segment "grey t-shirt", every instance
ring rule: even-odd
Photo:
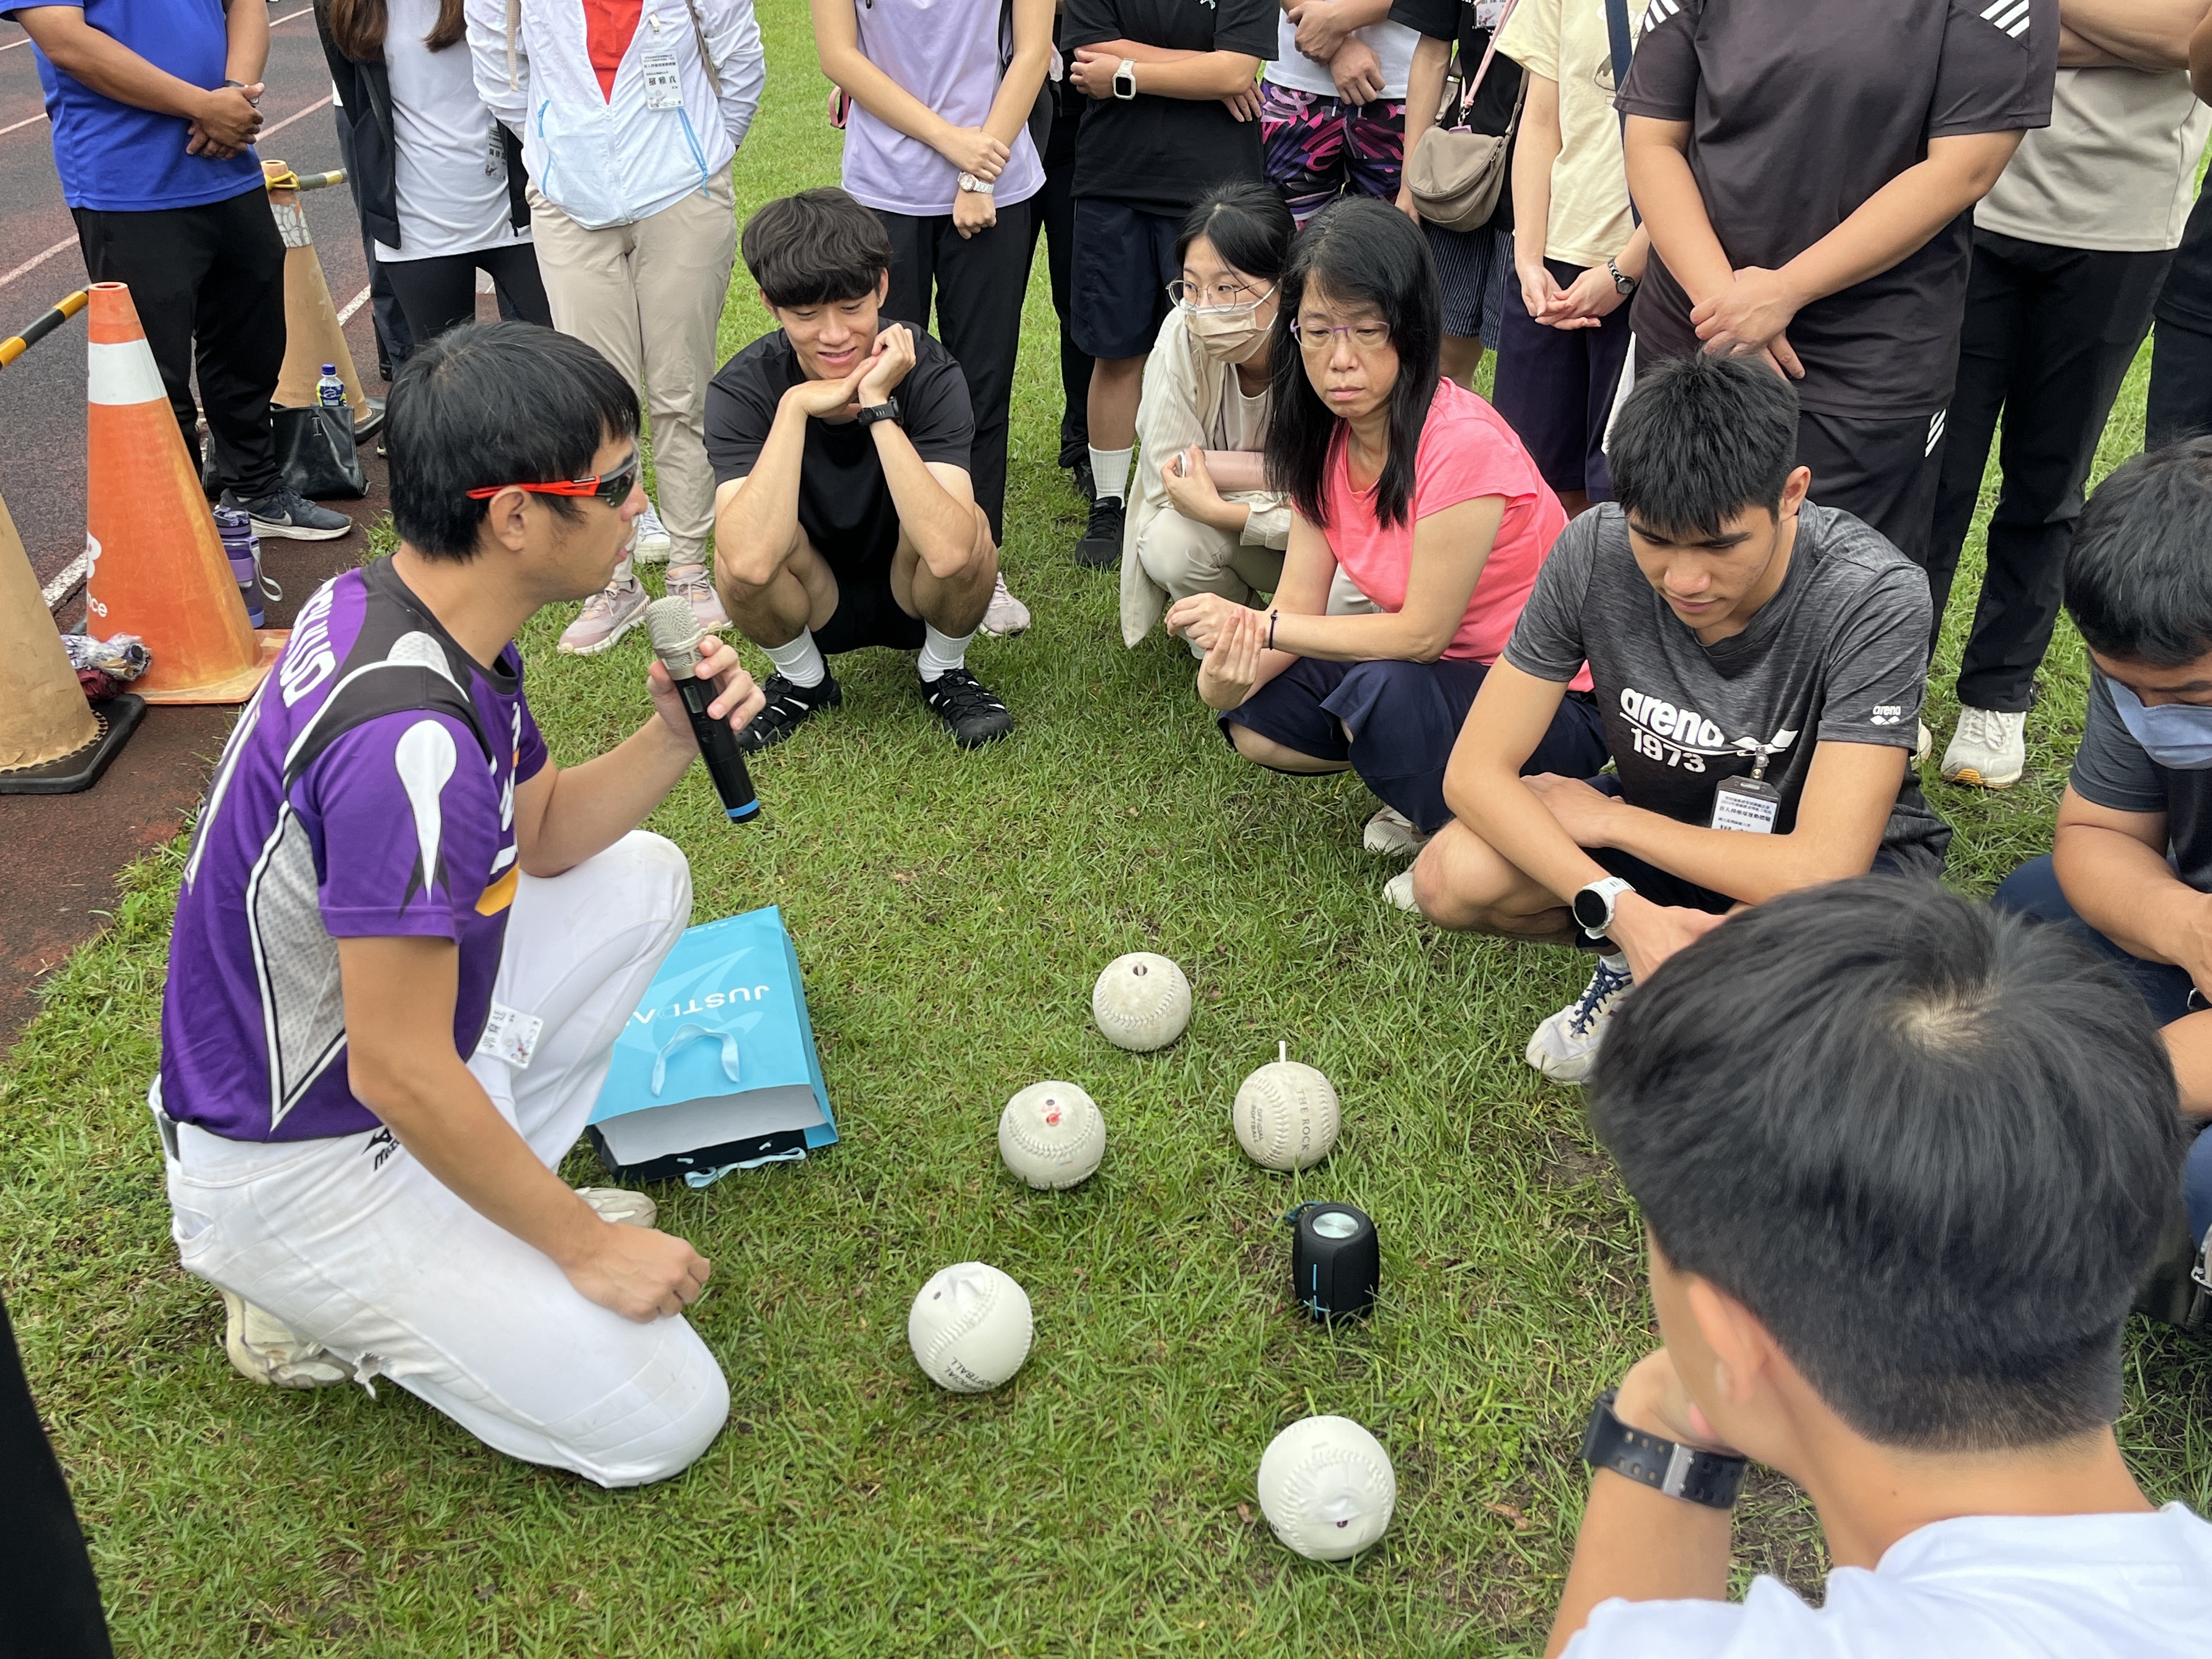
[[[1707,647],[1674,613],[1635,563],[1621,507],[1608,502],[1582,514],[1562,534],[1545,563],[1504,655],[1518,670],[1562,684],[1587,660],[1626,801],[1687,823],[1708,824],[1720,780],[1750,774],[1760,748],[1772,751],[1764,775],[1782,796],[1774,832],[1790,832],[1816,742],[1838,741],[1912,749],[1924,691],[1930,603],[1925,576],[1874,529],[1845,512],[1808,504],[1802,508],[1790,567],[1781,587],[1741,633]],[[1917,778],[1908,767],[1881,848],[1897,867],[1917,873],[1940,873],[1951,832],[1923,799]]]
[[[2106,678],[2092,670],[2084,734],[2074,763],[2070,781],[2076,793],[2094,805],[2124,812],[2166,815],[2169,854],[2182,881],[2200,891],[2212,890],[2212,770],[2183,770],[2155,763],[2120,720]]]

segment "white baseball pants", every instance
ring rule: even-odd
[[[387,1376],[497,1449],[525,1461],[569,1469],[607,1488],[641,1485],[675,1475],[700,1456],[724,1424],[730,1396],[719,1365],[687,1320],[675,1316],[639,1325],[585,1299],[551,1260],[470,1208],[380,1128],[343,1138],[267,1144],[233,1141],[179,1124],[177,1156],[167,1167],[175,1238],[185,1269],[259,1306],[356,1367],[362,1381]],[[690,918],[691,884],[684,854],[663,837],[638,831],[556,878],[520,878],[494,993],[495,1000],[544,1022],[527,1068],[479,1055],[468,1063],[496,1105],[550,1168],[575,1144],[608,1070],[613,1042]]]

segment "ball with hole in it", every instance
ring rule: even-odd
[[[1073,1187],[1091,1176],[1099,1167],[1107,1140],[1103,1113],[1085,1090],[1066,1082],[1048,1080],[1028,1086],[1011,1097],[1000,1117],[997,1137],[1002,1158],[1009,1171],[1034,1188],[1060,1190]]]
[[[1175,1042],[1188,1027],[1193,1005],[1188,980],[1176,963],[1154,952],[1133,952],[1116,958],[1101,975],[1094,988],[1092,1005],[1095,1022],[1102,1034],[1117,1047],[1131,1052],[1152,1052]]]
[[[1379,1442],[1360,1425],[1341,1416],[1322,1415],[1302,1419],[1282,1431],[1269,1445],[1261,1462],[1256,1486],[1262,1510],[1278,1540],[1310,1560],[1345,1560],[1376,1542],[1387,1528],[1395,1507],[1395,1483],[1391,1461]]]
[[[1328,1079],[1317,1069],[1297,1061],[1281,1060],[1260,1066],[1241,1085],[1233,1105],[1234,1127],[1245,1152],[1263,1167],[1285,1171],[1303,1170],[1322,1160],[1334,1146],[1340,1123],[1340,1102]]]
[[[1024,1289],[1004,1272],[980,1261],[950,1266],[935,1274],[920,1291],[909,1312],[908,1342],[921,1369],[938,1385],[954,1393],[983,1393],[1001,1385],[1018,1371],[1029,1352],[1033,1334],[1031,1307]]]

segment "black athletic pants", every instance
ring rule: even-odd
[[[369,274],[370,300],[378,346],[379,376],[388,384],[412,350],[413,340],[408,331],[405,317],[376,257],[374,239],[361,217],[361,169],[356,161],[353,143],[353,113],[343,104],[333,104],[334,123],[348,179],[348,189],[356,207],[366,267]]]
[[[484,251],[413,260],[378,261],[378,268],[389,284],[404,313],[412,349],[477,316],[477,273],[480,269],[492,276],[501,301],[501,313],[551,328],[551,314],[532,244],[517,243]]]
[[[261,184],[229,199],[194,207],[137,211],[72,209],[89,278],[126,283],[193,464],[198,464],[192,381],[195,367],[222,482],[242,500],[258,500],[283,485],[269,412],[287,347],[283,275],[285,249]]]
[[[969,390],[975,428],[969,471],[975,501],[985,510],[994,540],[1002,542],[1011,396],[1029,268],[1032,202],[996,207],[997,223],[965,239],[954,228],[951,215],[918,216],[877,211],[892,246],[890,287],[883,316],[929,331],[933,295],[939,324],[933,332],[960,363]]]
[[[108,1659],[112,1653],[96,1581],[63,1474],[50,1447],[26,1377],[4,1306],[0,1306],[0,1655],[10,1659]]]
[[[1043,189],[1033,201],[1031,261],[1039,234],[1046,237],[1049,281],[1054,307],[1059,323],[1059,353],[1063,398],[1058,465],[1070,469],[1088,458],[1087,397],[1094,360],[1074,343],[1072,314],[1074,246],[1074,183],[1076,137],[1085,98],[1063,83],[1048,83],[1056,102],[1042,162],[1047,178]]]
[[[2212,192],[2201,192],[2188,220],[2180,246],[2176,251],[2154,309],[2156,325],[2146,418],[2146,448],[2156,448],[2185,436],[2212,431]]]
[[[2060,605],[2063,560],[2083,502],[2085,481],[2118,392],[2150,325],[2152,308],[2172,257],[2169,252],[2100,252],[2036,243],[1977,229],[1956,385],[1946,425],[1928,564],[1936,627],[1939,635],[1961,547],[1977,505],[1990,445],[2002,414],[2001,490],[1987,530],[1987,567],[1958,679],[1958,698],[1964,706],[2018,714],[2034,706],[2034,678],[2050,642]]]

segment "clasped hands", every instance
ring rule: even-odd
[[[1169,610],[1164,621],[1168,633],[1185,638],[1205,653],[1198,674],[1198,695],[1209,708],[1224,710],[1238,707],[1256,686],[1269,625],[1269,615],[1212,593],[1199,593],[1178,600]]]
[[[1075,48],[1066,63],[1066,74],[1067,81],[1092,100],[1103,100],[1114,97],[1113,80],[1121,61],[1119,56],[1087,46]],[[1239,123],[1258,118],[1261,108],[1256,82],[1218,99]]]
[[[1786,337],[1786,328],[1808,297],[1800,294],[1784,271],[1753,266],[1735,270],[1730,285],[1693,306],[1690,318],[1707,354],[1730,356],[1759,356],[1778,374],[1793,380],[1803,379],[1805,369]]]
[[[264,89],[263,82],[244,87],[224,86],[204,93],[188,124],[187,153],[213,160],[228,160],[239,155],[253,143],[264,121],[256,103]]]
[[[782,403],[817,419],[856,415],[861,407],[879,405],[902,383],[916,362],[913,332],[906,324],[890,324],[880,328],[868,356],[840,380],[803,380],[783,393]]]

